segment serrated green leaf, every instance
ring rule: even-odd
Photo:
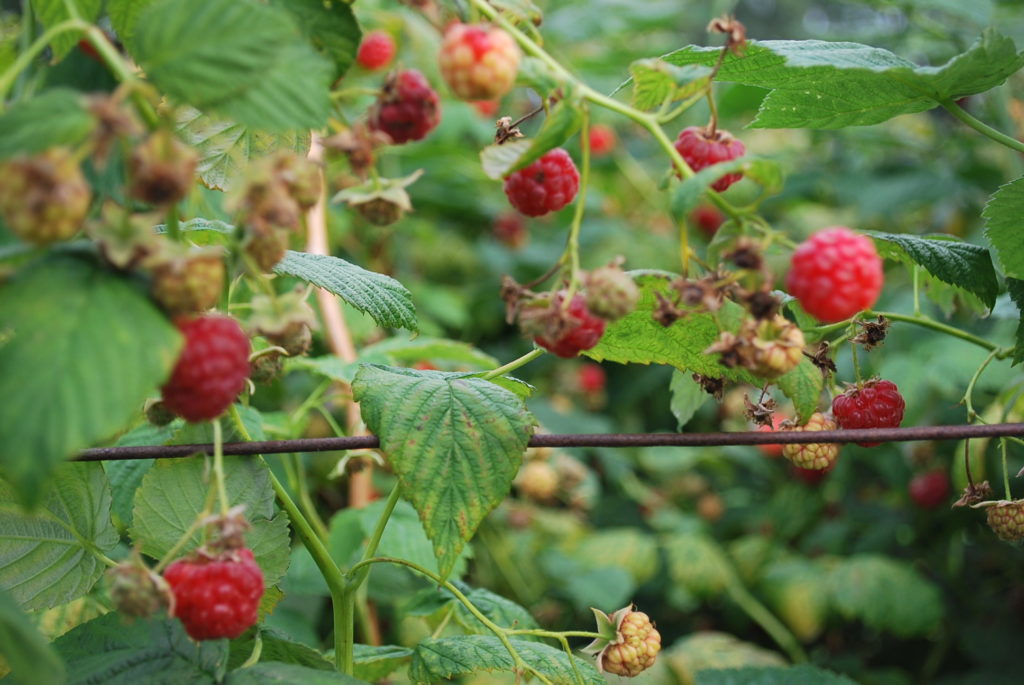
[[[713,539],[700,533],[681,532],[674,534],[663,543],[663,548],[667,558],[669,577],[694,595],[700,597],[712,597],[724,591],[734,574],[733,570],[725,554]]]
[[[507,650],[496,637],[479,635],[442,638],[428,638],[417,644],[409,671],[409,678],[416,683],[435,683],[442,679],[450,679],[456,676],[480,672],[511,671],[515,665]],[[556,685],[578,685],[568,655],[563,651],[544,644],[513,639],[511,643],[524,661],[547,677]],[[597,671],[591,660],[585,657],[573,657],[585,685],[605,685],[605,680]]]
[[[1002,186],[990,198],[983,211],[982,215],[985,220],[985,234],[995,250],[995,254],[1001,268],[1007,276],[1018,279],[1024,279],[1024,178],[1019,178]]]
[[[333,80],[341,79],[353,63],[361,40],[362,34],[350,4],[341,2],[326,3],[322,0],[271,0],[270,4],[278,6],[288,11],[318,52],[330,59],[334,66]]]
[[[817,639],[824,629],[829,610],[829,580],[827,572],[819,563],[802,558],[780,560],[766,565],[758,579],[758,589],[766,599],[770,609],[782,620],[798,639],[806,643]]]
[[[259,634],[261,642],[260,662],[278,662],[297,665],[319,670],[334,670],[334,663],[317,650],[309,646],[294,641],[283,633],[273,628],[258,625],[240,638],[231,641],[228,669],[233,670],[239,667],[251,656],[255,643],[255,634]]]
[[[0,116],[0,129],[4,134],[0,139],[0,160],[23,154],[28,155],[36,154],[57,146],[75,146],[86,140],[95,127],[96,121],[85,108],[85,100],[81,93],[66,88],[53,88],[34,98],[17,102]]]
[[[417,372],[399,368],[368,365],[361,367],[352,385],[355,400],[360,403],[363,420],[379,438],[406,496],[416,508],[433,543],[442,578],[452,570],[459,553],[488,512],[508,494],[532,431],[533,420],[519,397],[485,380],[438,372]]]
[[[394,364],[407,364],[423,361],[439,361],[471,366],[483,370],[491,370],[499,365],[498,361],[490,355],[467,343],[453,340],[420,336],[415,338],[396,336],[365,347],[360,353],[361,360],[368,362],[378,361],[375,357],[385,358]]]
[[[682,371],[694,372],[714,378],[724,377],[734,380],[756,383],[752,376],[740,369],[727,369],[719,364],[716,355],[705,354],[704,350],[719,338],[719,330],[713,317],[706,313],[689,314],[666,328],[654,320],[652,315],[657,303],[656,292],[671,297],[669,283],[673,274],[647,274],[634,275],[634,279],[641,290],[641,295],[634,311],[608,326],[598,345],[581,353],[597,361],[611,361],[621,363],[668,364]],[[726,302],[719,314],[740,306]]]
[[[471,588],[464,586],[460,588],[472,604],[486,617],[500,627],[511,629],[532,629],[540,627],[529,611],[512,601],[485,588]],[[490,629],[482,623],[452,594],[451,599],[455,608],[454,618],[469,634],[491,634]],[[528,641],[535,641],[527,637]]]
[[[982,247],[959,241],[949,236],[920,236],[864,231],[873,238],[881,256],[907,263],[918,264],[939,280],[977,295],[988,308],[993,307],[999,291],[999,286],[988,250]]]
[[[657,107],[668,101],[682,99],[695,94],[707,86],[711,68],[695,65],[677,66],[660,59],[643,59],[633,62],[630,66],[633,82],[633,106],[639,109],[648,110]]]
[[[738,172],[762,186],[766,195],[774,195],[782,190],[784,181],[781,165],[775,160],[750,156],[746,156],[706,167],[691,177],[683,180],[674,191],[672,201],[672,211],[678,216],[688,215],[690,211],[698,206],[709,187],[724,175]]]
[[[411,561],[435,573],[441,572],[433,547],[413,506],[408,501],[400,500],[388,521],[378,546],[378,555],[399,558]],[[371,536],[383,512],[385,501],[379,500],[359,511],[359,523],[362,533],[358,544]],[[451,571],[458,578],[465,573],[467,561],[472,555],[472,547],[464,547],[459,554]],[[344,534],[344,530],[338,530],[332,520],[332,554],[340,548],[345,549],[348,545],[339,545],[339,536]],[[335,557],[339,564],[349,562],[350,558]]]
[[[532,56],[524,56],[521,60],[516,80],[516,85],[531,88],[543,97],[547,97],[563,85],[561,80],[544,61]]]
[[[484,172],[489,178],[500,180],[540,159],[546,153],[562,145],[577,132],[582,124],[582,113],[577,104],[567,99],[562,99],[555,105],[537,134],[531,139],[517,140],[499,145],[491,145],[483,149],[480,154]]]
[[[345,362],[335,355],[326,355],[319,357],[290,357],[285,362],[285,370],[289,372],[299,370],[309,371],[330,379],[350,383],[359,367],[359,362]]]
[[[360,644],[354,644],[354,672],[355,676],[370,682],[376,682],[385,678],[411,661],[414,651],[410,648],[391,645],[375,646]]]
[[[292,685],[299,683],[306,685],[368,685],[368,682],[343,673],[310,668],[299,665],[276,662],[264,662],[229,673],[225,681],[225,685]]]
[[[1006,281],[1009,295],[1021,314],[1021,318],[1016,329],[1015,342],[1015,346],[1013,356],[1013,364],[1014,366],[1024,361],[1024,281],[1013,278],[1007,278]]]
[[[693,378],[691,374],[674,369],[670,383],[670,391],[671,395],[670,408],[677,421],[677,427],[681,431],[694,415],[700,407],[704,405],[710,396],[703,389]]]
[[[225,191],[231,190],[234,183],[242,179],[247,168],[253,161],[281,149],[292,150],[303,155],[308,150],[310,142],[309,132],[305,130],[277,134],[252,129],[233,121],[204,114],[195,108],[183,107],[178,111],[176,122],[178,132],[182,139],[197,150],[200,156],[197,172],[203,184],[210,188]],[[223,222],[211,222],[218,225]]]
[[[700,631],[692,634],[678,641],[659,655],[659,660],[665,662],[679,681],[689,683],[694,682],[701,672],[709,670],[731,669],[749,666],[768,667],[785,666],[785,660],[775,653],[751,643],[741,641],[731,635],[712,631]]]
[[[268,130],[289,130],[315,127],[323,124],[329,110],[328,88],[331,66],[302,40],[290,16],[286,11],[250,0],[161,0],[143,11],[136,25],[136,55],[147,76],[172,98],[205,110],[219,111],[245,125]]]
[[[380,326],[417,330],[417,322],[410,292],[400,283],[391,277],[366,270],[337,257],[298,252],[289,250],[284,258],[274,268],[275,273],[293,276],[322,288],[340,297],[358,310],[371,316]]]
[[[66,682],[66,674],[64,665],[48,641],[22,612],[8,593],[0,590],[0,656],[5,659],[11,670],[14,679],[35,685],[61,685]]]
[[[846,126],[875,124],[901,114],[925,111],[944,101],[983,92],[997,86],[1024,65],[1024,55],[1018,53],[1012,40],[988,28],[968,51],[937,67],[920,67],[886,50],[855,43],[817,41],[751,41],[742,57],[727,55],[715,80],[740,83],[770,89],[752,126],[768,128],[815,128],[832,129]],[[712,66],[722,49],[689,46],[664,56],[663,60],[677,65],[698,64]]]
[[[115,611],[77,627],[55,641],[54,646],[65,662],[70,676],[69,685],[148,683],[188,683],[192,685],[212,685],[218,682],[217,671],[227,659],[227,640],[193,642],[185,633],[180,621],[169,619],[138,619],[127,629],[123,617]]]
[[[92,551],[109,554],[119,541],[110,519],[110,491],[101,465],[94,463],[66,463],[57,468],[52,477],[52,486],[38,510],[26,514],[16,504],[17,496],[11,483],[0,480],[0,590],[6,590],[24,610],[46,609],[66,603],[88,592],[102,575],[105,567]]]
[[[779,667],[701,670],[697,675],[695,685],[855,685],[855,682],[844,676],[813,666],[803,664],[785,668]]]
[[[72,19],[66,0],[31,0],[32,8],[45,27],[49,29],[58,24]],[[77,44],[81,37],[81,33],[73,32],[66,32],[54,37],[51,43],[55,59],[60,60]],[[80,19],[89,22],[95,21],[99,15],[104,0],[74,0],[74,7]]]
[[[157,0],[107,0],[107,12],[110,18],[111,24],[119,40],[125,47],[129,53],[134,55],[135,49],[135,31],[138,20],[143,11]]]
[[[0,403],[0,469],[15,487],[18,498],[30,503],[39,499],[51,468],[80,449],[88,447],[122,429],[152,393],[169,375],[181,344],[181,336],[161,312],[128,281],[105,270],[90,259],[61,254],[36,262],[23,269],[15,278],[0,287],[0,328],[7,336],[0,344],[0,396],[18,399]]]
[[[641,584],[649,580],[658,572],[660,564],[657,543],[653,537],[634,528],[626,527],[616,527],[592,531],[580,538],[566,551],[575,559],[592,568],[604,566],[617,566],[627,571],[637,585]]]
[[[192,525],[198,513],[202,511],[209,491],[211,474],[204,458],[190,458],[173,460],[159,460],[145,476],[136,494],[131,535],[134,542],[141,544],[142,552],[157,560],[168,552]],[[226,489],[232,505],[245,504],[245,517],[254,525],[246,539],[263,571],[266,585],[274,585],[287,569],[289,539],[286,517],[282,514],[274,515],[274,495],[266,468],[250,457],[224,457]],[[190,551],[202,542],[202,530],[196,530],[182,552]]]
[[[924,635],[937,628],[943,617],[944,609],[939,589],[933,583],[905,562],[874,555],[859,555],[844,559],[833,571],[831,579],[832,599],[839,612],[848,619],[859,619],[872,628],[904,637]]]
[[[777,379],[776,383],[780,389],[793,403],[801,422],[806,422],[817,409],[824,384],[824,378],[820,369],[813,364],[809,358],[803,356],[797,367]]]

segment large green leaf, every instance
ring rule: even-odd
[[[844,676],[811,665],[803,664],[790,667],[774,667],[702,670],[697,674],[695,685],[855,685],[855,682]]]
[[[414,507],[408,502],[403,500],[398,502],[386,526],[378,546],[378,555],[400,558],[411,561],[436,573],[442,572],[434,553],[434,548]],[[359,524],[362,534],[359,545],[372,535],[383,512],[385,500],[378,501],[358,511]],[[457,577],[465,573],[467,561],[472,556],[472,547],[466,547],[460,552],[451,572]],[[336,529],[332,520],[332,540],[336,540]],[[350,560],[339,557],[335,559],[341,564],[346,564]]]
[[[704,350],[719,338],[719,329],[712,315],[707,313],[691,313],[666,328],[654,320],[652,315],[657,303],[656,292],[671,296],[670,281],[674,275],[642,273],[633,277],[641,289],[641,296],[634,311],[608,326],[598,345],[582,354],[598,361],[611,361],[621,363],[668,364],[682,371],[696,372],[709,377],[756,382],[748,373],[738,369],[727,369],[718,363],[717,356],[705,354]],[[738,308],[735,304],[727,302],[722,310]]]
[[[107,13],[118,38],[128,51],[134,55],[135,49],[135,31],[138,20],[143,11],[150,5],[154,4],[155,0],[107,0]]]
[[[49,472],[57,463],[123,428],[149,395],[168,377],[181,343],[181,336],[154,305],[127,281],[103,269],[86,257],[58,256],[33,263],[7,284],[0,287],[0,396],[11,400],[0,402],[0,472],[11,481],[19,498],[30,503],[39,499]]]
[[[881,257],[921,266],[937,279],[977,295],[988,308],[993,307],[999,291],[999,286],[988,250],[982,247],[957,240],[949,236],[919,236],[866,231],[873,239]]]
[[[633,62],[630,66],[633,84],[633,106],[646,111],[660,106],[665,102],[685,98],[695,94],[706,87],[711,70],[709,67],[690,65],[680,67],[659,59],[644,59]]]
[[[717,595],[723,591],[735,574],[727,557],[715,540],[704,534],[695,532],[680,532],[674,534],[662,544],[667,558],[669,576],[673,582],[680,585],[695,596],[701,597]]]
[[[0,590],[0,656],[6,660],[15,679],[35,685],[61,685],[67,681],[64,665],[48,641],[21,611],[8,593]]]
[[[69,685],[86,685],[100,683],[107,685],[132,685],[140,683],[167,684],[212,685],[218,682],[217,671],[226,662],[228,647],[226,640],[194,642],[185,633],[180,621],[169,619],[140,619],[128,627],[119,613],[113,612],[76,627],[53,643],[63,658],[70,676]]]
[[[990,198],[983,211],[983,216],[986,222],[985,233],[995,250],[996,257],[1005,275],[1018,279],[1024,279],[1024,178],[1019,178],[1004,185]]]
[[[672,211],[679,217],[685,216],[700,203],[708,188],[725,174],[734,173],[742,173],[744,177],[752,180],[762,186],[765,195],[775,195],[783,189],[784,177],[781,165],[775,160],[750,156],[744,156],[736,159],[708,166],[680,183],[674,192],[672,202]]]
[[[325,2],[321,0],[271,0],[271,4],[281,7],[288,11],[315,48],[330,59],[334,65],[333,79],[339,79],[344,75],[353,63],[361,40],[361,32],[350,4],[341,2]]]
[[[81,93],[66,88],[53,88],[36,97],[16,103],[0,116],[0,131],[5,132],[0,138],[0,160],[21,154],[34,155],[54,146],[74,146],[84,141],[94,129],[96,121],[85,108],[85,100]]]
[[[500,627],[511,629],[532,629],[540,627],[529,611],[512,601],[485,588],[470,588],[462,585],[460,589],[474,606],[486,617]],[[491,634],[489,628],[479,621],[454,595],[450,595],[455,611],[454,618],[469,634]],[[447,590],[441,589],[443,593],[450,594]],[[528,637],[528,641],[534,641]]]
[[[389,645],[375,646],[360,644],[354,644],[354,672],[356,676],[370,682],[376,682],[385,678],[395,671],[404,666],[411,660],[413,653],[411,648]]]
[[[366,681],[339,672],[314,669],[299,665],[276,662],[265,662],[231,672],[224,681],[225,685],[293,685],[299,683],[306,685],[369,685]]]
[[[716,80],[734,82],[770,89],[752,126],[767,128],[814,128],[833,129],[847,126],[875,124],[901,114],[925,111],[944,101],[983,92],[1003,83],[1008,76],[1024,66],[1024,55],[1018,54],[1013,40],[988,29],[968,51],[937,67],[921,67],[886,50],[856,43],[818,41],[752,41],[742,57],[727,54]],[[688,46],[665,56],[663,60],[676,65],[714,65],[722,48]]]
[[[340,258],[288,250],[283,260],[274,267],[275,273],[293,276],[322,288],[338,296],[360,311],[370,315],[382,326],[417,330],[417,322],[410,292],[400,283],[391,277],[363,269]]]
[[[817,409],[824,384],[824,378],[820,369],[804,355],[796,368],[777,379],[776,383],[781,390],[793,403],[801,422],[806,422]]]
[[[317,127],[323,123],[329,110],[328,88],[331,68],[301,37],[288,12],[250,0],[161,0],[142,11],[135,28],[135,53],[147,76],[172,98],[199,108],[220,111],[249,126],[271,130],[284,130]]]
[[[53,474],[52,485],[40,507],[30,514],[18,509],[13,485],[0,479],[0,589],[5,590],[26,610],[47,609],[70,601],[88,592],[101,576],[105,568],[93,551],[108,555],[118,543],[118,536],[110,521],[110,491],[102,468],[99,464],[69,463],[60,466]]]
[[[1013,278],[1006,278],[1007,288],[1011,299],[1017,307],[1021,314],[1021,318],[1016,329],[1015,342],[1015,346],[1013,356],[1013,365],[1016,365],[1024,361],[1024,281]]]
[[[295,641],[276,629],[257,625],[241,637],[231,641],[228,669],[233,670],[241,666],[251,655],[255,646],[255,637],[259,636],[261,644],[260,662],[278,662],[303,666],[319,670],[334,670],[334,664],[321,653],[312,647]]]
[[[789,628],[797,638],[804,642],[810,642],[818,638],[824,629],[830,606],[829,577],[823,565],[808,559],[797,557],[790,559],[783,559],[770,563],[762,571],[758,579],[758,587],[771,609]]]
[[[68,8],[68,0],[31,0],[32,8],[45,27],[49,28],[73,18]],[[81,34],[73,32],[59,34],[50,42],[55,57],[59,59],[64,57],[79,41]],[[102,4],[102,0],[73,0],[74,7],[79,17],[85,21],[92,22],[98,17]]]
[[[367,365],[360,368],[353,383],[353,392],[368,428],[381,439],[381,447],[400,480],[404,495],[416,508],[433,543],[441,576],[448,576],[465,542],[469,540],[484,517],[508,494],[534,424],[520,397],[486,380],[439,372],[418,372],[399,368]]]
[[[831,579],[832,597],[835,605],[845,618],[861,620],[870,627],[906,637],[928,634],[940,624],[944,611],[940,592],[934,584],[905,562],[874,555],[859,555],[844,559],[833,571]]]
[[[227,191],[241,178],[249,164],[254,160],[280,149],[289,149],[303,154],[308,150],[310,139],[308,131],[296,131],[277,134],[254,130],[236,122],[204,114],[195,108],[183,107],[178,112],[176,124],[183,140],[198,150],[200,156],[198,172],[203,184],[210,188]]]
[[[744,642],[728,634],[712,631],[699,631],[681,639],[663,651],[658,660],[666,663],[678,680],[684,683],[693,683],[702,672],[707,670],[730,669],[745,667],[781,667],[785,665],[785,660],[775,653],[752,643]]]
[[[671,396],[670,409],[677,422],[678,429],[682,430],[701,406],[705,404],[710,395],[693,379],[692,374],[674,369],[670,383],[670,390]]]
[[[514,667],[513,659],[497,637],[477,635],[442,638],[428,638],[418,643],[409,671],[409,678],[416,683],[434,683],[457,676],[480,672],[512,671]],[[569,657],[564,651],[539,643],[512,639],[512,645],[527,664],[547,677],[556,685],[578,685]],[[585,685],[605,685],[605,680],[597,671],[591,660],[585,657],[573,657]]]
[[[156,559],[162,558],[191,526],[205,505],[210,486],[211,472],[203,458],[159,460],[146,474],[136,494],[131,532],[132,539],[140,544],[143,552]],[[285,514],[275,516],[274,495],[266,467],[250,457],[224,457],[226,489],[232,506],[245,504],[245,515],[254,526],[245,537],[264,573],[265,585],[270,586],[277,582],[287,569],[289,558],[289,536]],[[183,551],[188,551],[202,542],[202,531],[196,531]]]

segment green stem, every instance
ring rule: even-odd
[[[1001,144],[1016,151],[1024,153],[1024,143],[993,128],[976,118],[958,105],[952,100],[947,100],[940,103],[945,109],[962,122],[980,133]]]
[[[167,234],[170,239],[175,242],[182,242],[182,233],[180,227],[179,213],[177,203],[169,208],[166,225]]]
[[[945,324],[938,322],[926,317],[918,317],[889,312],[882,312],[872,311],[865,313],[869,316],[882,316],[894,321],[899,321],[916,325],[934,330],[966,341],[990,351],[996,351],[996,359],[1002,359],[1012,353],[1012,348],[1001,348],[997,345],[974,335]]]
[[[977,417],[972,401],[974,388],[981,375],[988,365],[997,355],[997,350],[993,350],[983,361],[972,376],[965,391],[962,401],[965,405],[967,410],[967,419],[969,423],[973,423]]]
[[[505,632],[510,635],[529,635],[553,639],[557,639],[561,637],[579,637],[593,639],[598,639],[606,637],[598,633],[586,631],[561,631],[557,632],[540,629],[516,629],[514,630],[506,630]]]
[[[579,255],[579,239],[585,207],[586,195],[589,181],[590,161],[589,126],[589,111],[584,107],[580,136],[581,154],[581,163],[582,167],[578,195],[566,247],[566,253],[569,257],[570,273],[570,280],[562,307],[568,309],[579,285],[580,262]]]
[[[0,77],[0,104],[5,99],[6,95],[17,78],[31,63],[33,59],[41,53],[54,38],[64,33],[73,32],[85,32],[91,25],[75,18],[56,24],[45,31],[31,43],[3,73]]]
[[[534,348],[533,350],[506,364],[490,371],[479,377],[485,380],[490,380],[502,376],[523,366],[544,354],[545,350],[538,348]]]
[[[914,317],[921,317],[920,301],[920,265],[915,264],[912,271],[913,279],[913,297]]]
[[[125,84],[130,90],[133,104],[150,129],[155,129],[160,123],[159,117],[150,102],[145,98],[140,90],[143,84],[100,28],[89,24],[85,34],[86,39],[102,58],[105,64],[121,83]]]
[[[852,360],[855,378],[855,382],[860,386],[862,379],[861,369],[860,367],[858,355],[857,345],[851,341]]]
[[[220,506],[222,515],[226,515],[230,507],[226,487],[223,463],[223,437],[221,424],[219,419],[213,419],[212,424],[214,439],[214,473]]]
[[[292,453],[291,459],[296,481],[296,491],[299,497],[299,503],[305,515],[322,540],[327,540],[329,530],[317,511],[309,490],[305,469],[300,455]]]
[[[805,663],[809,660],[803,649],[793,634],[735,578],[731,578],[727,588],[727,592],[732,600],[753,620],[760,625],[787,654],[793,663]]]
[[[197,516],[188,529],[178,540],[174,545],[162,558],[153,569],[154,573],[160,573],[163,568],[169,563],[174,560],[183,547],[190,541],[192,536],[203,524],[204,519],[208,516],[209,512],[205,507]]]
[[[1005,495],[1005,499],[1012,501],[1012,495],[1009,480],[1007,458],[1007,443],[1006,439],[1000,439],[1001,457],[1003,476],[1003,482]]]
[[[344,594],[346,585],[345,578],[331,557],[325,545],[318,537],[293,500],[284,486],[269,467],[261,454],[258,458],[267,470],[273,488],[280,504],[287,514],[297,535],[309,552],[325,580],[332,598],[334,619],[335,651],[335,666],[339,671],[341,667],[340,656],[342,650],[340,640],[342,633],[340,621]],[[248,442],[251,438],[241,419],[236,406],[231,405],[231,417],[240,436]]]

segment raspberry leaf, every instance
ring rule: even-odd
[[[812,363],[810,359],[804,356],[796,368],[777,379],[776,383],[785,395],[793,402],[796,409],[801,423],[805,423],[816,410],[824,383],[824,379],[821,370]]]
[[[1015,338],[1016,343],[1013,356],[1013,365],[1016,365],[1024,361],[1024,281],[1013,278],[1007,278],[1007,286],[1010,297],[1021,313],[1021,318],[1017,326]]]
[[[24,610],[47,609],[70,601],[88,593],[106,568],[93,554],[93,549],[108,555],[118,544],[118,536],[110,520],[111,495],[102,467],[97,464],[68,463],[60,466],[51,477],[52,486],[37,510],[25,514],[13,504],[18,498],[14,484],[0,479],[0,500],[6,504],[0,511],[0,530],[6,531],[0,538],[0,590],[6,590]]]
[[[784,181],[782,168],[778,161],[746,155],[740,158],[712,165],[701,170],[693,176],[682,181],[674,192],[672,199],[672,211],[678,216],[685,216],[700,204],[705,193],[718,179],[727,174],[738,172],[762,186],[764,196],[777,194],[782,190]]]
[[[355,400],[360,403],[363,418],[370,430],[380,437],[382,451],[387,454],[407,498],[418,511],[425,530],[433,543],[441,577],[449,576],[466,541],[470,539],[485,516],[508,494],[533,428],[533,420],[520,397],[486,380],[439,372],[419,372],[393,367],[366,365],[359,370],[352,385]]]
[[[668,538],[662,546],[667,558],[669,578],[695,597],[714,597],[723,592],[730,583],[736,582],[736,574],[727,557],[716,541],[703,533],[695,532],[679,532]]]
[[[510,654],[495,636],[473,635],[437,639],[428,637],[417,645],[409,671],[409,677],[415,683],[434,683],[457,676],[480,672],[513,671],[514,664]],[[579,685],[569,659],[573,658],[584,685],[604,685],[605,681],[589,659],[570,657],[562,650],[540,643],[512,639],[511,643],[522,659],[548,678],[556,685]]]
[[[925,111],[949,100],[986,91],[999,85],[1024,65],[1024,54],[1018,54],[1013,40],[988,28],[969,50],[938,67],[919,66],[886,50],[856,43],[817,41],[751,41],[743,57],[727,55],[715,80],[740,83],[770,89],[752,126],[764,128],[807,128],[834,129],[848,126],[876,124],[901,114]],[[722,49],[688,46],[662,57],[669,63],[679,65],[695,64],[712,66]]]
[[[874,241],[879,254],[883,258],[921,266],[935,278],[974,294],[991,310],[999,291],[999,286],[989,251],[983,247],[960,241],[950,236],[921,236],[865,231]]]
[[[374,683],[386,678],[392,673],[410,662],[414,652],[411,648],[392,645],[375,646],[362,644],[354,644],[354,675],[368,682]]]
[[[578,131],[582,123],[582,113],[578,105],[567,97],[559,101],[548,115],[541,128],[533,138],[526,140],[517,140],[500,145],[491,145],[483,149],[480,154],[484,173],[493,180],[500,180],[511,173],[524,168],[539,159],[546,153],[561,146]]]
[[[415,312],[410,293],[401,283],[385,275],[366,270],[337,257],[298,252],[289,250],[283,259],[274,268],[275,273],[296,277],[326,290],[340,297],[358,310],[370,315],[382,327],[405,328],[412,331],[418,330]]]
[[[670,408],[677,421],[677,428],[681,431],[694,415],[706,402],[710,395],[693,379],[691,374],[674,369],[670,384],[671,399]]]
[[[0,591],[0,642],[5,645],[3,655],[7,662],[14,677],[24,682],[41,683],[57,683],[66,682],[66,674],[64,665],[48,641],[24,614],[6,592]]]
[[[833,603],[846,619],[859,619],[872,628],[905,637],[926,635],[936,628],[942,620],[944,611],[941,595],[937,587],[907,563],[875,555],[856,555],[842,560],[832,573],[831,582]]]
[[[1004,185],[990,198],[983,211],[983,216],[986,222],[985,234],[995,250],[996,259],[1007,276],[1024,280],[1024,220],[1024,178],[1019,178]]]
[[[752,682],[761,685],[855,685],[855,682],[846,677],[824,669],[804,664],[791,667],[755,667],[715,669],[702,670],[696,675],[695,685],[747,685]]]
[[[51,28],[55,25],[73,18],[67,0],[31,0],[32,8],[46,28]],[[50,44],[56,59],[62,59],[79,42],[80,34],[73,32],[66,32],[54,37]],[[99,15],[102,5],[102,0],[74,0],[73,6],[79,18],[87,22],[94,22]]]
[[[301,665],[282,663],[268,660],[248,667],[239,669],[228,674],[225,685],[278,685],[282,683],[301,683],[305,685],[367,685],[367,682],[345,674],[306,667]]]
[[[0,137],[0,160],[23,154],[30,155],[40,153],[54,146],[75,146],[85,141],[95,127],[96,121],[85,108],[82,94],[65,88],[53,88],[34,98],[14,103],[0,118],[0,131],[4,131],[4,136]]]
[[[334,66],[333,80],[341,79],[353,63],[362,37],[362,33],[350,5],[346,3],[325,3],[321,0],[271,0],[270,4],[285,9],[292,17],[303,33],[320,53],[330,59]]]
[[[94,261],[65,254],[36,262],[0,288],[0,351],[0,397],[17,399],[0,403],[0,465],[21,500],[31,503],[41,498],[48,474],[53,466],[77,452],[123,429],[148,396],[169,374],[182,340],[160,311],[127,281],[101,268]]]
[[[661,106],[664,102],[678,100],[691,96],[707,86],[711,68],[696,65],[676,66],[660,59],[643,59],[633,62],[630,66],[633,83],[633,106],[643,110],[648,110]]]

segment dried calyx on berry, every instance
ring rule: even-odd
[[[599,671],[627,677],[635,677],[652,666],[661,648],[661,636],[646,613],[636,611],[631,604],[609,615],[597,609],[592,609],[597,622],[597,633],[602,635],[581,651],[588,654],[596,655],[596,665]]]
[[[259,229],[270,227],[297,230],[301,225],[301,213],[316,204],[322,190],[322,182],[318,165],[290,151],[280,151],[260,159],[249,167],[245,180],[237,191],[233,192],[227,204],[228,208],[241,216],[241,224]]]
[[[486,24],[471,25],[455,22],[445,32],[439,55],[439,63],[442,76],[456,96],[467,101],[496,99],[506,94],[514,85],[521,56],[520,51],[513,38],[503,29]]]
[[[344,202],[354,209],[370,223],[377,226],[387,226],[397,222],[406,213],[412,211],[413,207],[406,188],[415,182],[423,174],[421,169],[405,177],[394,179],[375,179],[367,183],[347,188],[337,193],[331,201]]]
[[[45,245],[58,241],[68,240],[78,232],[88,211],[92,196],[90,188],[73,153],[68,148],[52,148],[32,157],[17,157],[0,164],[0,212],[7,226],[23,240],[38,245]]]
[[[131,618],[146,618],[166,609],[170,615],[174,613],[174,597],[170,587],[165,579],[147,567],[136,549],[130,558],[107,570],[106,575],[111,601],[117,611]]]
[[[123,105],[122,99],[116,96],[100,95],[92,95],[87,98],[87,109],[97,122],[91,137],[94,148],[93,158],[101,169],[105,165],[114,144],[120,140],[125,140],[140,133],[142,129],[131,110]]]
[[[102,255],[114,268],[126,270],[135,267],[159,251],[165,243],[152,228],[161,221],[156,213],[134,214],[112,201],[107,201],[102,206],[99,217],[86,221],[86,231],[91,238],[97,242]]]
[[[283,348],[289,356],[297,356],[307,353],[311,345],[311,330],[317,328],[317,317],[306,301],[309,292],[302,288],[297,288],[292,291],[274,296],[264,295],[254,296],[252,300],[252,313],[248,323],[253,332],[264,337],[273,345]]]
[[[146,264],[151,271],[151,296],[171,316],[200,313],[216,306],[221,295],[225,277],[225,269],[222,250],[218,247],[189,248],[181,244],[165,241],[158,254],[150,258]]]
[[[743,367],[762,378],[771,379],[789,372],[798,365],[802,357],[805,340],[802,332],[797,326],[780,315],[762,320],[747,319],[742,325],[738,333],[723,331],[716,342],[704,350],[705,354],[721,354],[719,362],[728,368]]]
[[[831,469],[836,462],[840,451],[840,445],[836,443],[815,443],[803,444],[791,443],[783,446],[783,456],[795,466],[802,469],[820,471]],[[837,426],[833,419],[816,411],[803,426],[792,425],[787,421],[780,426],[781,431],[819,431],[836,430]]]
[[[876,321],[862,321],[858,320],[854,322],[862,329],[860,333],[850,339],[853,343],[863,345],[866,350],[870,350],[884,343],[890,323],[884,316],[878,315]]]
[[[561,357],[567,358],[574,357],[582,351],[593,348],[598,343],[606,328],[606,321],[588,310],[584,296],[577,292],[567,306],[564,302],[565,290],[536,296],[518,304],[518,320],[522,330],[526,335],[531,336],[538,345]]]
[[[393,145],[420,140],[436,127],[440,121],[441,111],[438,95],[430,86],[423,74],[417,70],[412,69],[397,72],[389,76],[376,102],[368,114],[368,125],[373,130],[382,132],[388,135]]]
[[[161,129],[153,133],[133,150],[128,167],[130,183],[129,192],[133,197],[154,206],[167,207],[181,201],[194,185],[199,156],[195,150],[181,141],[169,129]]]
[[[594,270],[586,274],[583,279],[587,308],[594,314],[609,321],[615,321],[634,311],[641,292],[633,279],[621,269],[622,258],[620,257],[607,265]]]
[[[375,163],[375,150],[379,147],[389,144],[391,139],[387,134],[377,130],[372,130],[362,123],[357,123],[350,129],[344,130],[327,138],[322,142],[326,151],[341,153],[346,157],[353,172],[363,179],[367,178],[369,171]]]

